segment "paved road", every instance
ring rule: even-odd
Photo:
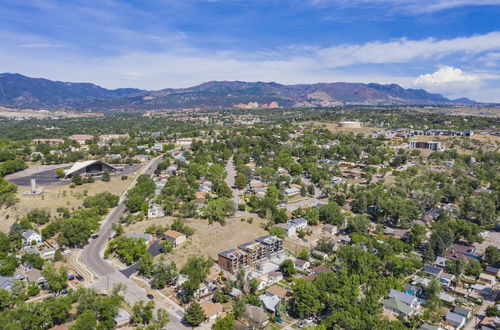
[[[140,300],[147,301],[146,291],[115,268],[103,258],[104,247],[110,236],[112,224],[117,222],[127,207],[123,204],[126,200],[123,195],[119,203],[108,215],[102,224],[97,237],[91,240],[83,250],[81,254],[81,262],[98,277],[98,281],[92,284],[92,287],[98,290],[108,290],[112,288],[114,284],[121,283],[125,284],[126,288],[126,292],[124,292],[124,299],[131,305]],[[178,306],[166,297],[163,297],[163,300],[155,299],[156,307],[163,307],[169,312],[171,320],[166,329],[181,329],[186,328],[181,322],[182,318],[182,314],[179,310]],[[161,158],[156,158],[145,168],[144,173],[149,174],[153,174]],[[136,183],[134,182],[129,189]]]
[[[235,178],[236,172],[232,156],[228,161],[225,168],[227,175],[225,179],[226,184],[232,189],[233,195],[232,199],[236,206],[240,205],[239,204],[239,197],[240,193],[239,189],[235,187]]]

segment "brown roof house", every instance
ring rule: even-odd
[[[186,241],[186,235],[185,235],[182,233],[172,230],[167,230],[164,234],[164,238],[173,242],[175,247],[179,246],[180,245]]]
[[[208,300],[201,303],[200,302],[200,307],[202,308],[207,319],[208,320],[215,320],[222,312],[223,311],[222,304],[218,303],[214,303]]]

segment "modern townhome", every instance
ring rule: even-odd
[[[223,269],[233,274],[235,274],[240,267],[255,266],[258,262],[276,255],[283,250],[282,240],[275,236],[266,235],[259,237],[253,242],[249,242],[242,244],[236,249],[231,249],[223,251],[218,254],[217,264]]]

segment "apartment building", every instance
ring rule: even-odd
[[[248,266],[248,254],[244,251],[240,249],[231,249],[219,253],[217,263],[221,268],[233,274],[237,272],[240,267],[244,267]]]
[[[235,274],[240,267],[255,266],[260,261],[273,256],[277,254],[283,250],[282,240],[276,236],[266,235],[257,238],[255,241],[242,244],[238,246],[238,248],[223,251],[218,254],[217,264],[223,269],[233,274]]]

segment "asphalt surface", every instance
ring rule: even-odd
[[[110,237],[112,225],[117,222],[126,209],[124,204],[126,199],[122,198],[119,203],[108,215],[102,224],[96,238],[90,240],[81,253],[81,262],[100,279],[91,286],[98,290],[111,290],[114,284],[121,283],[125,284],[127,290],[123,294],[126,301],[131,305],[141,300],[148,301],[147,292],[133,281],[116,269],[103,258],[104,248]],[[170,313],[170,321],[166,328],[169,329],[182,329],[187,328],[182,323],[182,314],[168,298],[163,296],[161,300],[155,298],[156,308],[163,307]],[[142,173],[153,174],[161,158],[158,158],[151,161],[147,169]]]
[[[154,243],[149,246],[148,251],[153,257],[154,257],[160,254],[162,249],[161,242],[160,240],[156,240]],[[128,278],[135,273],[138,269],[140,265],[140,261],[139,261],[127,268],[122,270],[119,271]]]
[[[6,178],[8,181],[19,186],[26,187],[31,186],[31,179],[35,178],[38,186],[60,185],[69,184],[71,183],[71,180],[61,180],[56,176],[55,171],[58,169],[67,169],[71,167],[71,165],[62,165],[62,166],[44,170],[44,166],[39,166],[41,167],[38,172],[36,168],[31,168],[27,170],[15,173],[14,175],[8,176]],[[127,175],[134,172],[138,170],[142,164],[133,164],[135,165],[127,166],[125,165],[122,170],[115,173],[110,176],[118,176]]]

